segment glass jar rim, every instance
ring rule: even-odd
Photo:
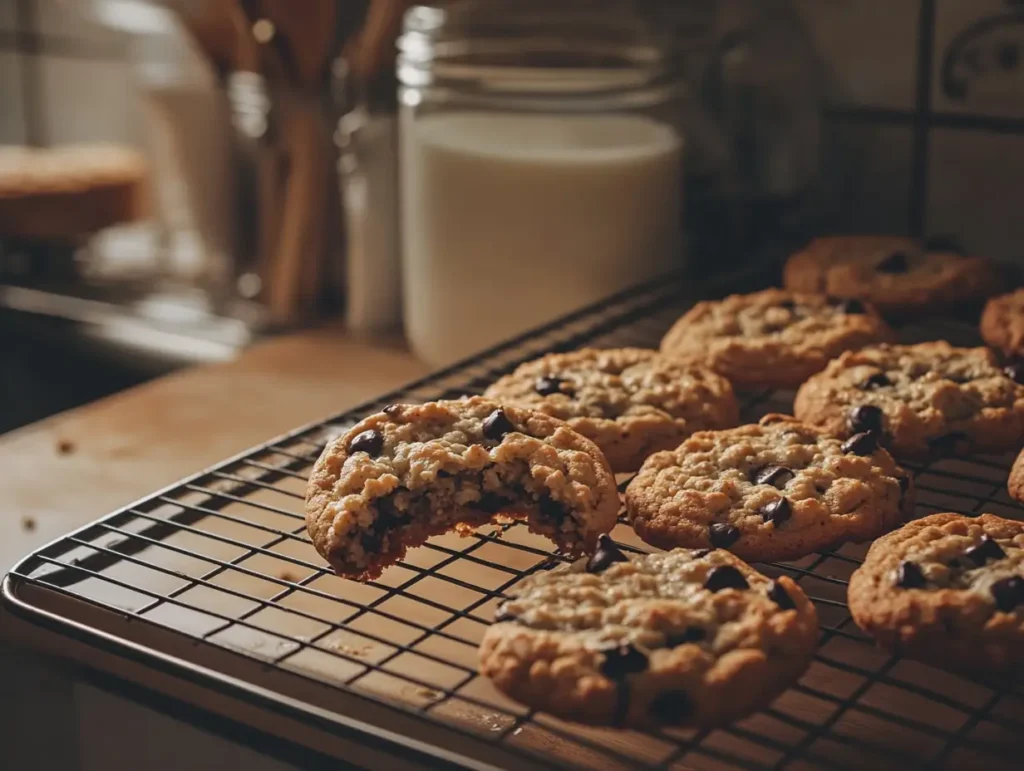
[[[569,2],[554,6],[541,0],[463,0],[444,7],[414,6],[406,12],[403,32],[398,41],[397,74],[402,86],[417,88],[444,86],[472,91],[525,92],[562,96],[610,94],[647,89],[661,89],[682,83],[683,61],[667,36],[660,35],[630,4],[614,1],[595,8],[591,2]]]
[[[591,0],[562,0],[556,6],[545,0],[457,0],[442,6],[414,5],[407,10],[404,17],[404,30],[425,33],[437,33],[446,28],[464,31],[468,28],[480,29],[517,27],[529,22],[542,22],[546,24],[570,23],[575,27],[582,25],[596,28],[603,27],[620,32],[643,26],[649,32],[650,28],[644,17],[637,12],[636,6],[626,0],[606,0],[602,3]]]

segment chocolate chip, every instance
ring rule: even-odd
[[[892,385],[891,381],[885,373],[881,372],[878,372],[873,374],[863,381],[859,387],[863,390],[871,390],[882,387]]]
[[[493,411],[483,422],[483,433],[485,437],[492,439],[499,440],[507,434],[516,430],[514,426],[507,416],[504,410],[499,408]]]
[[[753,476],[753,481],[757,484],[765,484],[773,486],[778,489],[782,489],[793,479],[795,475],[792,470],[782,466],[770,465],[756,471]]]
[[[737,541],[740,537],[740,531],[735,527],[731,525],[723,523],[712,523],[709,528],[709,538],[713,546],[716,548],[726,549]]]
[[[906,476],[902,476],[898,478],[898,483],[901,491],[901,495],[906,493],[909,488],[911,481],[910,477]]]
[[[792,517],[792,506],[784,496],[763,506],[759,510],[765,523],[772,522],[778,528]]]
[[[567,514],[566,509],[563,505],[557,502],[549,496],[545,495],[540,498],[538,502],[538,508],[540,517],[557,523],[562,521]]]
[[[985,535],[978,544],[971,547],[965,551],[963,556],[978,566],[984,565],[989,560],[997,560],[1005,558],[1006,554],[996,541]]]
[[[896,252],[889,255],[875,266],[876,271],[889,274],[899,274],[907,272],[909,268],[909,258],[904,252]]]
[[[648,656],[630,644],[624,644],[614,646],[600,651],[604,656],[604,660],[601,665],[600,670],[604,676],[614,680],[624,679],[628,675],[646,671],[648,667]]]
[[[784,299],[778,303],[780,308],[789,310],[793,310],[796,306],[796,302],[792,299]]]
[[[692,706],[687,693],[681,690],[672,690],[659,693],[651,701],[649,705],[649,711],[652,717],[660,723],[669,725],[682,723],[692,711]]]
[[[930,450],[934,453],[940,454],[947,453],[954,453],[957,449],[957,445],[970,440],[966,434],[959,432],[952,432],[952,433],[937,437],[934,437],[927,440]]]
[[[1024,360],[1018,359],[1012,359],[1005,364],[1002,371],[1009,377],[1017,383],[1024,385]]]
[[[621,551],[610,537],[606,534],[603,534],[598,537],[598,546],[595,552],[589,559],[586,566],[587,573],[601,573],[613,564],[617,562],[628,562],[626,555]]]
[[[883,422],[884,416],[883,411],[878,407],[871,405],[861,405],[852,408],[848,413],[847,420],[851,433],[859,433],[872,431],[882,433],[884,426]]]
[[[397,508],[393,494],[376,500],[377,513],[371,528],[361,537],[361,543],[366,551],[371,552],[380,551],[389,532],[396,529],[408,520],[409,512]],[[406,488],[398,488],[395,492],[406,490]]]
[[[713,592],[717,592],[721,590],[730,588],[737,589],[748,589],[749,585],[742,573],[736,567],[729,565],[723,565],[712,569],[708,575],[705,584],[705,588]]]
[[[623,680],[617,683],[615,701],[612,719],[612,725],[616,727],[620,727],[624,725],[628,715],[631,698],[631,689],[628,681]]]
[[[879,441],[879,434],[873,431],[869,431],[856,434],[842,444],[840,449],[845,453],[852,453],[861,456],[870,456],[878,449]]]
[[[493,514],[498,512],[508,507],[511,502],[509,498],[492,492],[484,492],[475,506],[482,511]]]
[[[562,385],[566,382],[559,378],[551,376],[542,376],[535,381],[534,388],[539,395],[546,396],[556,394],[563,393]]]
[[[383,448],[384,438],[382,434],[378,431],[373,429],[369,429],[358,434],[351,439],[348,445],[349,453],[364,452],[373,457],[377,456]]]
[[[1009,612],[1024,602],[1024,579],[1014,576],[994,582],[989,589],[1000,611]]]
[[[691,558],[696,560],[704,557],[711,553],[712,549],[699,549],[691,552]]]
[[[391,528],[405,521],[408,517],[408,512],[398,509],[393,496],[389,496],[378,499],[377,506],[378,511],[374,526],[378,529],[384,529]],[[399,488],[399,490],[405,490],[408,488]]]
[[[841,301],[837,306],[837,310],[842,313],[848,315],[861,315],[867,313],[867,309],[863,302],[855,298],[852,298]]]
[[[494,618],[494,623],[502,623],[516,620],[516,616],[509,611],[506,604],[501,604],[496,610]]]
[[[384,532],[375,530],[369,530],[361,535],[360,540],[360,544],[365,552],[371,553],[380,551],[384,537]]]
[[[781,608],[785,610],[795,609],[796,606],[792,599],[783,586],[778,581],[773,581],[768,589],[767,596]]]
[[[680,632],[666,633],[666,647],[673,648],[685,644],[703,641],[707,636],[707,631],[701,627],[697,626],[690,626]]]
[[[400,411],[403,405],[399,404],[392,404],[385,407],[382,411],[389,416],[393,416],[395,414]]]
[[[896,574],[896,585],[904,589],[920,588],[924,587],[927,582],[925,577],[921,569],[916,563],[909,561],[905,561],[900,564]]]

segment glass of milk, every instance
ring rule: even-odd
[[[690,111],[680,63],[647,24],[623,7],[491,0],[410,9],[406,17],[398,55],[403,305],[406,334],[415,352],[430,364],[445,365],[620,290],[682,268],[682,175],[684,144],[682,122]]]

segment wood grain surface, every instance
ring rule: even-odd
[[[339,328],[327,328],[271,339],[248,350],[233,362],[183,371],[0,436],[0,513],[6,528],[0,547],[0,571],[7,571],[19,558],[43,544],[181,478],[293,428],[343,410],[424,374],[428,369],[395,341],[369,343],[351,339]]]

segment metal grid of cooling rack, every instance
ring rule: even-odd
[[[575,726],[512,703],[476,674],[475,649],[504,594],[525,576],[557,564],[549,543],[518,525],[485,528],[470,538],[435,537],[372,583],[358,584],[331,575],[308,542],[301,513],[305,479],[324,442],[364,416],[393,401],[421,401],[481,392],[495,377],[544,352],[583,346],[652,345],[693,299],[694,287],[665,282],[629,292],[337,417],[270,442],[109,516],[34,553],[15,568],[3,585],[5,606],[24,617],[48,611],[52,630],[70,635],[97,629],[147,664],[172,655],[200,673],[219,665],[273,708],[276,698],[298,700],[299,714],[343,713],[339,695],[358,696],[357,708],[378,705],[370,730],[397,725],[399,733],[427,741],[426,757],[466,766],[541,768],[801,768],[1014,767],[1024,729],[1024,699],[1018,688],[970,681],[877,651],[852,622],[845,605],[846,580],[865,552],[867,545],[849,545],[792,562],[759,566],[769,575],[790,574],[816,603],[822,625],[819,649],[809,672],[767,710],[715,731],[667,730],[652,734]],[[1010,457],[941,458],[911,467],[918,489],[918,516],[943,510],[1019,517],[1021,511],[1003,492]],[[765,391],[741,395],[745,420],[791,408],[792,393]],[[970,343],[973,331],[952,321],[902,332],[909,340],[937,336]],[[622,522],[612,534],[625,549],[646,549]],[[231,657],[211,666],[208,652]]]

